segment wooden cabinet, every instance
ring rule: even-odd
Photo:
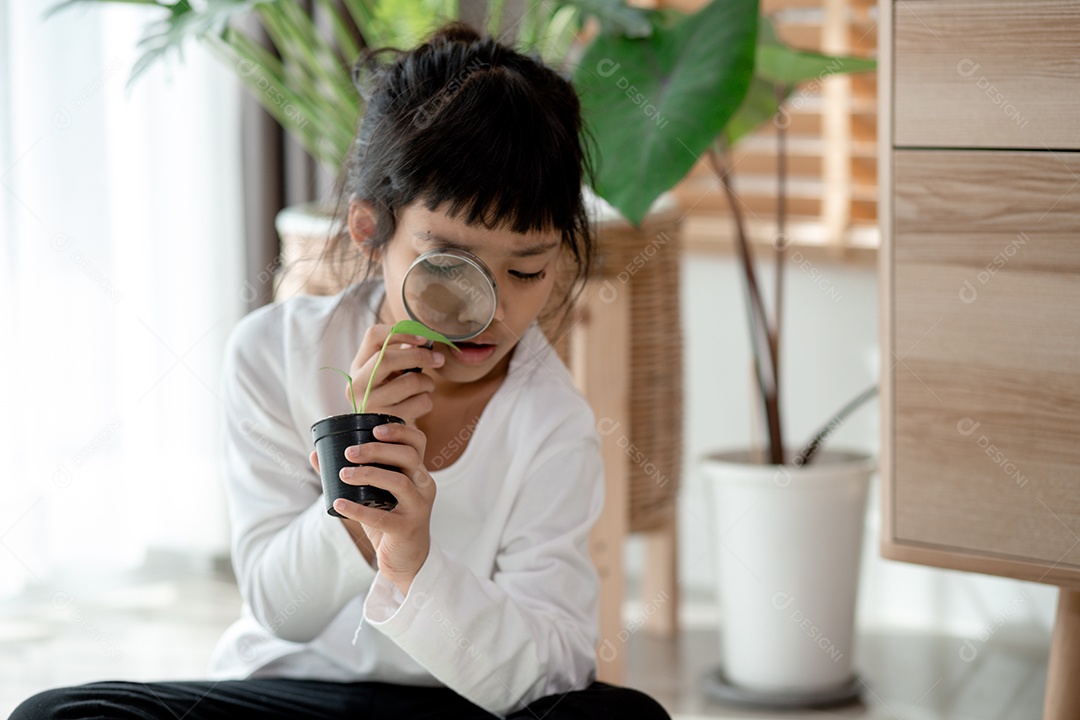
[[[890,358],[892,459],[888,477],[891,505],[887,556],[1061,584],[1080,583],[1080,494],[1080,186],[1071,200],[1068,193],[1080,174],[1080,153],[893,150]]]
[[[878,86],[891,87],[893,104],[892,137],[898,147],[947,147],[1080,149],[1080,5],[1074,0],[904,0],[881,8],[892,13],[893,29],[892,77]]]
[[[1080,2],[1037,1],[885,0],[881,3],[880,136],[882,341],[884,557],[1061,585],[1044,718],[1080,717],[1080,690],[1072,689],[1080,669]]]

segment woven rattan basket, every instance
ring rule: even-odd
[[[683,402],[682,373],[682,339],[680,318],[679,221],[681,214],[673,201],[663,198],[637,229],[607,208],[592,210],[598,242],[598,261],[594,276],[601,284],[600,292],[630,303],[630,329],[628,421],[614,434],[629,459],[629,530],[635,532],[654,530],[674,520],[681,474]]]
[[[629,402],[630,414],[615,435],[620,446],[630,457],[629,526],[631,532],[651,531],[673,520],[680,481],[682,450],[682,341],[679,305],[679,211],[671,204],[659,203],[639,228],[634,228],[602,203],[594,203],[590,206],[599,249],[591,278],[601,283],[601,292],[611,292],[615,302],[630,302],[631,350],[627,359],[631,382]],[[295,294],[330,295],[345,287],[340,270],[321,256],[331,234],[330,224],[308,205],[283,210],[276,221],[282,244],[282,266],[275,282],[275,298],[279,300]],[[543,327],[565,361],[569,357],[571,335],[565,332],[568,323],[554,320]]]

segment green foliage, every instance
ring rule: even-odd
[[[230,68],[258,101],[308,153],[334,173],[342,166],[352,142],[364,103],[352,83],[352,67],[363,48],[412,48],[441,24],[460,17],[458,0],[313,0],[312,12],[293,0],[207,0],[197,3],[181,0],[65,0],[48,9],[47,16],[75,5],[117,3],[149,6],[159,13],[148,20],[137,46],[139,54],[128,79],[129,88],[151,67],[173,56],[182,59],[185,45],[193,40],[205,45]],[[637,36],[649,30],[644,11],[626,6],[622,0],[542,0],[530,2],[527,15],[517,27],[521,48],[541,53],[546,61],[557,64],[567,55],[585,16],[599,17],[604,28]],[[252,13],[273,46],[268,48],[231,21]],[[488,26],[499,27],[505,0],[488,1]],[[319,22],[312,17],[317,9]]]
[[[786,123],[779,106],[805,81],[819,82],[834,73],[870,70],[876,66],[872,60],[830,56],[790,48],[780,40],[768,18],[759,18],[757,0],[714,0],[689,17],[676,11],[648,15],[654,31],[645,37],[606,28],[593,40],[574,76],[582,98],[586,126],[595,142],[598,156],[594,190],[637,226],[658,196],[682,180],[705,153],[731,204],[738,253],[746,291],[751,344],[768,431],[771,462],[784,463],[779,397],[779,317],[770,322],[761,297],[747,236],[730,179],[730,166],[724,150],[767,121]],[[782,274],[777,274],[775,312],[779,312]],[[783,212],[778,212],[778,225],[782,233]],[[777,268],[784,249],[778,246]]]
[[[414,47],[440,25],[459,16],[458,0],[377,0],[369,34],[374,38],[378,38],[378,46],[384,46],[402,48]]]
[[[807,82],[819,82],[830,75],[873,70],[877,66],[874,60],[853,57],[831,56],[789,47],[780,40],[770,20],[764,16],[760,20],[758,41],[755,57],[755,73],[748,92],[738,110],[723,131],[724,144],[730,147],[763,124],[775,118],[780,106],[780,97],[788,98],[800,84]]]
[[[598,145],[599,165],[595,190],[633,223],[639,223],[654,199],[684,177],[725,127],[745,96],[753,71],[758,15],[757,0],[715,0],[693,15],[677,17],[658,13],[649,14],[654,30],[646,38],[603,32],[592,41],[573,77],[581,95],[587,127]]]
[[[832,74],[873,70],[874,60],[831,56],[790,48],[779,39],[769,19],[758,16],[757,0],[714,0],[693,15],[650,13],[653,32],[644,38],[617,31],[604,31],[591,43],[573,78],[581,93],[586,123],[596,141],[599,159],[595,190],[636,225],[644,216],[654,200],[681,180],[719,137],[729,146],[776,115],[781,97],[788,97],[801,82],[821,80]]]

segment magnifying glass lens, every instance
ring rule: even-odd
[[[453,249],[432,250],[421,255],[412,263],[403,280],[402,295],[405,308],[411,318],[444,335],[452,341],[464,341],[476,337],[486,330],[494,316],[497,303],[497,287],[490,271],[478,257],[464,251]]]

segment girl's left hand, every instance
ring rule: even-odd
[[[333,507],[343,516],[362,525],[375,550],[378,570],[396,585],[403,594],[407,594],[412,581],[426,560],[430,546],[430,516],[436,492],[435,482],[423,464],[427,436],[417,428],[395,423],[375,427],[374,432],[377,441],[348,447],[345,454],[348,460],[362,464],[378,463],[396,467],[397,471],[368,466],[343,468],[340,475],[343,482],[352,485],[369,485],[390,491],[398,501],[396,507],[389,511],[363,506],[345,499],[336,499]]]

